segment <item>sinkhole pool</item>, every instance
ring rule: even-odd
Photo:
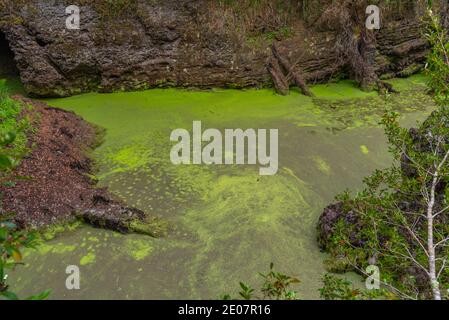
[[[375,93],[366,93],[358,90],[350,80],[333,84],[313,86],[316,97],[312,99],[295,92],[286,97],[278,96],[270,90],[228,90],[194,91],[171,89],[155,89],[146,91],[108,94],[91,93],[67,98],[46,100],[50,105],[73,111],[92,123],[106,129],[105,142],[91,154],[96,161],[98,184],[107,187],[117,198],[166,222],[167,234],[160,238],[137,235],[123,235],[109,231],[83,226],[73,231],[60,234],[35,250],[25,251],[26,266],[20,267],[10,275],[15,291],[22,295],[32,294],[48,288],[52,290],[51,298],[66,299],[204,299],[217,298],[224,293],[237,294],[239,281],[244,281],[256,288],[261,281],[257,273],[266,271],[272,261],[276,269],[299,278],[301,282],[296,288],[301,299],[318,299],[326,255],[320,252],[316,242],[316,223],[324,207],[333,201],[335,195],[347,189],[357,192],[362,186],[362,179],[375,169],[388,166],[391,162],[382,128],[377,124],[385,108],[385,101]],[[273,176],[258,176],[258,166],[176,166],[170,163],[170,132],[177,128],[191,129],[193,120],[200,120],[205,128],[259,128],[279,130],[279,172]],[[403,125],[410,126],[423,119],[433,110],[432,100],[425,94],[425,77],[418,75],[407,79],[390,80],[402,94],[392,95],[390,104],[399,112]],[[81,270],[81,290],[68,291],[65,286],[67,265],[79,265]]]

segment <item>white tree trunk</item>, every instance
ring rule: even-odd
[[[441,294],[437,277],[436,270],[436,258],[434,240],[433,228],[434,216],[435,194],[436,187],[438,182],[438,169],[434,175],[430,195],[430,200],[428,204],[427,212],[428,234],[428,241],[429,267],[429,278],[432,289],[434,300],[441,300]]]

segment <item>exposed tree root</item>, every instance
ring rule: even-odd
[[[273,58],[271,58],[268,63],[267,68],[269,72],[274,83],[275,88],[278,94],[283,95],[288,95],[289,93],[289,86],[288,82],[281,69],[277,60]]]
[[[280,65],[284,70],[287,74],[288,79],[291,75],[292,76],[295,83],[300,89],[304,95],[312,97],[314,95],[313,94],[308,87],[304,79],[299,72],[294,71],[294,66],[291,65],[287,58],[283,57],[280,53],[275,43],[272,46],[272,52],[274,57],[278,60]]]
[[[347,65],[351,71],[351,76],[358,84],[362,89],[367,91],[376,90],[380,92],[396,92],[390,84],[381,81],[375,71],[376,43],[375,31],[368,30],[365,26],[365,9],[368,4],[367,1],[340,0],[332,3],[317,21],[318,27],[337,31],[337,39],[335,49],[337,59],[336,65]]]

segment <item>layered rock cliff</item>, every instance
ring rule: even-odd
[[[40,0],[18,1],[2,0],[0,4],[0,30],[4,34],[13,53],[24,86],[31,95],[42,96],[65,96],[93,90],[98,91],[132,90],[160,86],[200,87],[244,87],[269,85],[271,81],[266,64],[272,53],[269,46],[276,41],[280,50],[301,73],[307,83],[325,81],[337,77],[351,77],[351,69],[346,58],[342,58],[336,47],[339,34],[338,26],[320,23],[320,18],[332,1],[328,0],[302,1],[268,1],[265,8],[253,8],[249,6],[233,7],[214,0],[120,0],[114,5],[102,0],[86,1]],[[422,10],[417,1],[410,1],[406,6],[382,8],[382,23],[380,31],[374,31],[375,41],[370,49],[372,65],[377,75],[385,77],[405,76],[420,70],[426,51],[426,42],[422,39],[419,27]],[[71,4],[80,5],[80,30],[67,30],[66,25],[66,7]],[[275,6],[277,2],[283,3],[285,7]],[[358,31],[354,29],[354,38]]]

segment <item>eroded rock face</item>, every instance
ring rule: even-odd
[[[15,57],[23,84],[30,94],[40,96],[65,96],[92,90],[104,91],[144,89],[159,86],[210,87],[236,87],[263,86],[270,83],[270,77],[266,67],[267,60],[271,54],[269,44],[256,46],[246,41],[239,40],[234,36],[239,33],[236,25],[234,32],[216,23],[217,12],[211,12],[210,0],[192,0],[138,1],[134,11],[126,15],[106,19],[93,4],[81,5],[81,30],[68,30],[65,26],[66,16],[65,9],[68,4],[63,1],[28,0],[26,5],[12,5],[0,12],[0,19],[7,22],[0,25],[1,30],[5,33]],[[375,50],[375,66],[377,73],[391,77],[406,75],[420,70],[426,51],[426,43],[422,40],[418,26],[418,15],[412,11],[407,17],[397,20],[387,20],[377,35],[377,46]],[[325,81],[345,70],[345,66],[334,53],[336,30],[321,30],[312,24],[294,27],[293,34],[279,43],[280,51],[302,70],[304,78],[310,82]]]

